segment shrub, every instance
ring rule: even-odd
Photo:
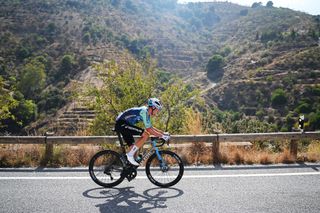
[[[266,31],[268,32],[263,32],[261,35],[260,40],[263,42],[267,43],[269,41],[275,40],[277,37],[277,33],[274,31]]]
[[[41,94],[41,101],[39,101],[38,106],[40,112],[49,112],[50,114],[50,111],[57,109],[61,107],[66,103],[66,99],[64,93],[63,95],[63,91],[55,87],[49,87],[47,90],[42,93]]]
[[[248,13],[248,9],[244,9],[240,11],[240,15],[242,16],[246,16]]]
[[[301,103],[295,110],[296,112],[301,113],[310,113],[312,109],[312,106],[310,104],[306,103]]]
[[[69,75],[67,74],[72,73],[75,63],[74,57],[71,55],[64,55],[61,61],[60,68],[60,72],[61,72],[66,75]]]
[[[31,56],[31,52],[30,48],[20,45],[22,46],[19,46],[16,50],[15,54],[17,59],[21,61],[26,58],[30,56]]]
[[[254,2],[251,7],[253,8],[257,8],[262,6],[262,3],[260,2]]]
[[[272,102],[272,106],[275,107],[279,107],[284,106],[287,102],[287,98],[285,94],[285,91],[282,89],[276,89],[272,94],[271,100]]]
[[[272,1],[268,1],[266,5],[266,7],[270,7],[269,8],[273,7],[273,2]]]
[[[313,113],[310,113],[308,117],[309,119],[309,128],[314,131],[315,130],[319,130],[320,128],[320,111],[316,112],[318,113],[311,112]]]
[[[45,65],[37,60],[34,60],[24,66],[22,71],[21,78],[21,79],[18,85],[18,89],[24,94],[25,98],[35,100],[39,95],[39,94],[44,87],[45,86],[46,80]]]
[[[222,77],[224,72],[223,67],[225,62],[224,57],[218,54],[216,54],[210,59],[206,67],[206,69],[208,77],[212,79],[213,80],[220,80]]]

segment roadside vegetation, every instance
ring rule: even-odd
[[[40,166],[57,167],[73,167],[82,166],[87,167],[90,159],[95,153],[104,148],[109,148],[116,149],[116,147],[106,147],[91,145],[79,145],[75,146],[69,145],[55,145],[53,151],[53,157],[45,165],[45,149],[44,145],[2,145],[0,148],[0,167],[36,167]],[[278,142],[277,150],[275,150],[275,146],[268,146],[269,143],[259,142],[253,143],[253,147],[239,145],[237,146],[230,145],[225,146],[222,142],[220,146],[220,163],[227,165],[277,164],[281,163],[286,164],[308,162],[320,162],[320,141],[305,141],[302,143],[298,142],[299,144],[298,155],[296,160],[292,158],[288,149],[288,143],[284,142]],[[188,144],[188,146],[174,148],[170,148],[178,154],[182,159],[185,165],[212,165],[212,151],[211,146],[207,146],[206,143],[193,143],[192,145]],[[267,147],[261,147],[261,145],[265,146]]]
[[[117,115],[127,108],[144,104],[151,95],[160,98],[165,106],[161,116],[154,121],[157,127],[173,134],[187,134],[285,132],[298,131],[298,117],[305,114],[305,131],[320,131],[320,49],[319,45],[320,27],[320,17],[282,8],[275,8],[270,0],[265,7],[256,1],[251,8],[224,2],[177,4],[176,0],[151,1],[141,0],[110,0],[96,1],[75,0],[38,1],[1,1],[0,64],[0,135],[38,135],[53,131],[59,112],[74,100],[81,102],[94,113],[95,118],[81,129],[74,128],[72,135],[110,135]],[[221,146],[220,162],[228,164],[283,163],[293,162],[287,149],[287,142],[257,142],[248,147]],[[0,167],[34,166],[44,164],[44,147],[36,145],[0,145]],[[78,146],[60,145],[54,147],[54,157],[48,162],[48,166],[69,166],[86,165],[91,155],[102,147],[96,146]],[[210,147],[203,143],[196,143],[189,147],[181,147],[176,149],[187,164],[210,164],[212,157]],[[316,141],[300,142],[298,161],[319,161],[319,145]],[[77,89],[82,88],[81,93],[72,89],[69,82],[76,82],[93,68],[95,72],[99,85],[76,84]],[[204,73],[204,79],[187,79],[199,72]],[[207,89],[209,80],[214,82],[215,86]],[[73,127],[81,126],[74,122]]]

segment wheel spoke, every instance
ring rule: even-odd
[[[183,165],[180,159],[175,153],[168,151],[161,151],[161,156],[163,160],[163,164],[160,167],[160,163],[156,155],[151,156],[147,163],[146,172],[152,176],[152,182],[157,185],[163,187],[168,187],[173,185],[177,183],[181,178],[183,174]]]
[[[90,174],[90,175],[94,181],[98,184],[102,186],[109,187],[111,187],[120,183],[123,179],[120,174],[123,172],[123,164],[118,154],[112,151],[107,150],[98,153],[94,156],[90,162],[89,168]]]

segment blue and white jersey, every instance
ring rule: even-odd
[[[149,128],[152,127],[150,116],[148,113],[148,108],[147,106],[144,106],[140,107],[136,107],[128,109],[120,114],[118,116],[116,120],[116,121],[120,120],[124,120],[125,121],[131,125],[135,125],[137,123],[141,121],[144,123],[145,128]]]

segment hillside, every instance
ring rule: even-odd
[[[265,7],[249,8],[225,2],[177,4],[175,0],[67,0],[35,0],[21,1],[0,1],[0,73],[8,90],[15,90],[14,97],[20,104],[12,112],[20,122],[16,122],[11,119],[6,119],[4,124],[11,127],[2,129],[13,133],[19,133],[32,122],[38,120],[47,120],[44,126],[51,122],[49,118],[57,113],[70,114],[72,98],[70,88],[73,80],[94,82],[95,75],[89,67],[94,62],[114,59],[119,62],[124,51],[138,59],[143,59],[147,54],[156,59],[161,70],[178,75],[202,90],[202,95],[210,106],[216,106],[222,111],[231,110],[245,116],[256,116],[263,120],[277,123],[278,129],[285,128],[292,129],[286,123],[286,116],[297,117],[299,113],[316,114],[319,108],[320,53],[318,39],[320,30],[319,17],[282,8]],[[219,79],[206,74],[208,61],[215,54],[223,58]],[[285,101],[278,103],[272,97],[277,95],[277,89],[283,89]],[[93,118],[89,111],[88,119]]]

